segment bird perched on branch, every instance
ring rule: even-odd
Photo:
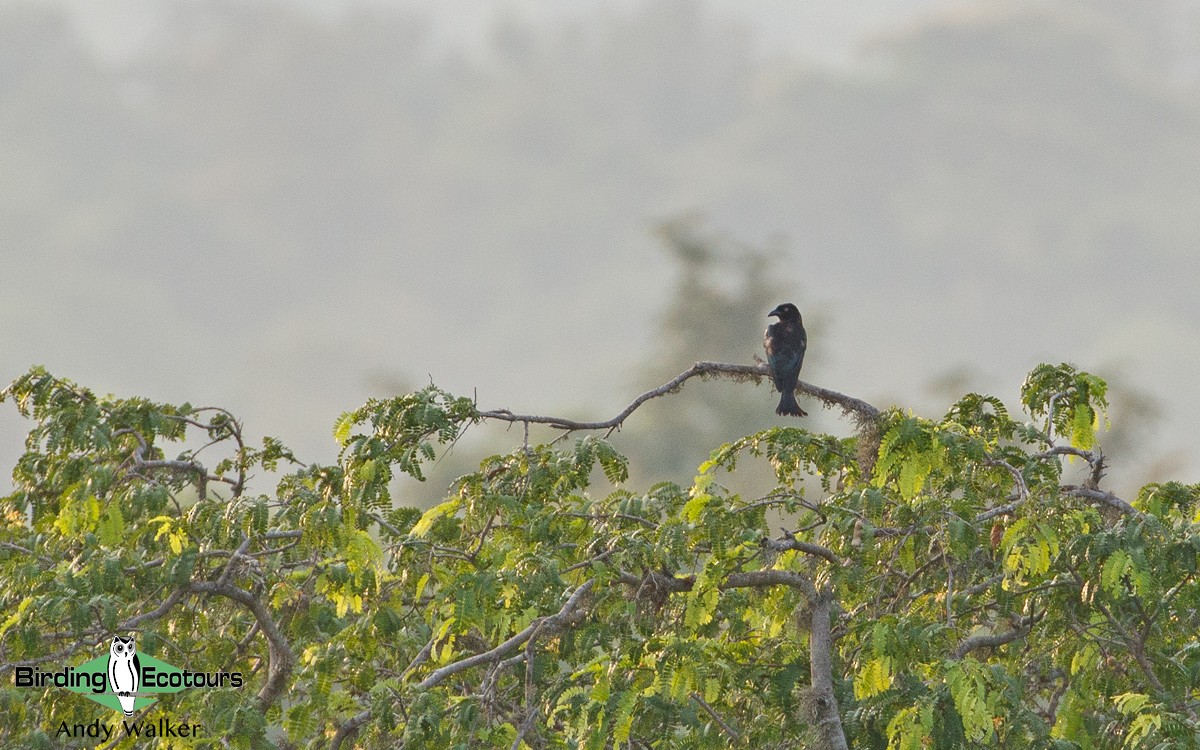
[[[807,337],[800,312],[793,303],[782,303],[767,315],[779,318],[779,322],[769,325],[764,336],[764,345],[773,380],[781,395],[776,414],[801,417],[808,415],[797,403],[795,392],[807,345]]]

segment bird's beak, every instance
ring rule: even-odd
[[[778,307],[768,313],[768,317],[782,317],[782,312],[780,307]]]

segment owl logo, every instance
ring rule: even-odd
[[[111,641],[107,672],[110,691],[117,695],[125,716],[132,716],[140,679],[140,662],[135,650],[134,638],[117,636]]]

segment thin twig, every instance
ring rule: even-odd
[[[56,564],[52,558],[42,555],[37,554],[32,550],[10,542],[0,542],[0,549],[8,549],[26,554],[35,557],[44,564],[52,566]]]
[[[1021,472],[1015,467],[1009,463],[1001,459],[989,456],[982,462],[988,466],[1002,468],[1006,470],[1013,478],[1018,496],[1018,502],[1022,502],[1028,500],[1030,493],[1026,482]]]
[[[729,724],[725,722],[719,714],[696,692],[692,692],[690,696],[720,727],[730,738],[734,742],[740,742],[741,738],[741,734],[733,729]]]

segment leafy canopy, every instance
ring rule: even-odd
[[[472,402],[432,387],[346,412],[334,425],[341,456],[335,465],[301,465],[279,440],[247,445],[238,420],[224,410],[103,396],[35,367],[0,394],[33,424],[13,474],[16,490],[0,501],[0,675],[32,663],[48,670],[94,657],[114,634],[136,634],[139,650],[193,671],[242,671],[246,685],[164,695],[149,711],[204,725],[201,737],[168,740],[176,748],[784,748],[1194,748],[1200,746],[1200,650],[1197,640],[1200,486],[1151,484],[1129,503],[1100,488],[1105,460],[1096,443],[1106,406],[1104,381],[1065,364],[1031,371],[1020,393],[1026,414],[1016,418],[994,397],[968,393],[939,421],[890,410],[846,438],[777,426],[716,448],[690,483],[627,487],[627,461],[613,443],[592,435],[514,447],[453,482],[442,502],[423,512],[398,503],[390,489],[399,473],[422,479],[422,467],[482,416]],[[96,705],[60,688],[17,688],[8,677],[0,686],[0,743],[7,747],[64,747],[56,728],[96,720]],[[761,496],[744,497],[725,486],[746,462],[769,463],[777,485]],[[278,476],[273,494],[252,489],[270,471]],[[1064,484],[1064,457],[1085,480]]]

